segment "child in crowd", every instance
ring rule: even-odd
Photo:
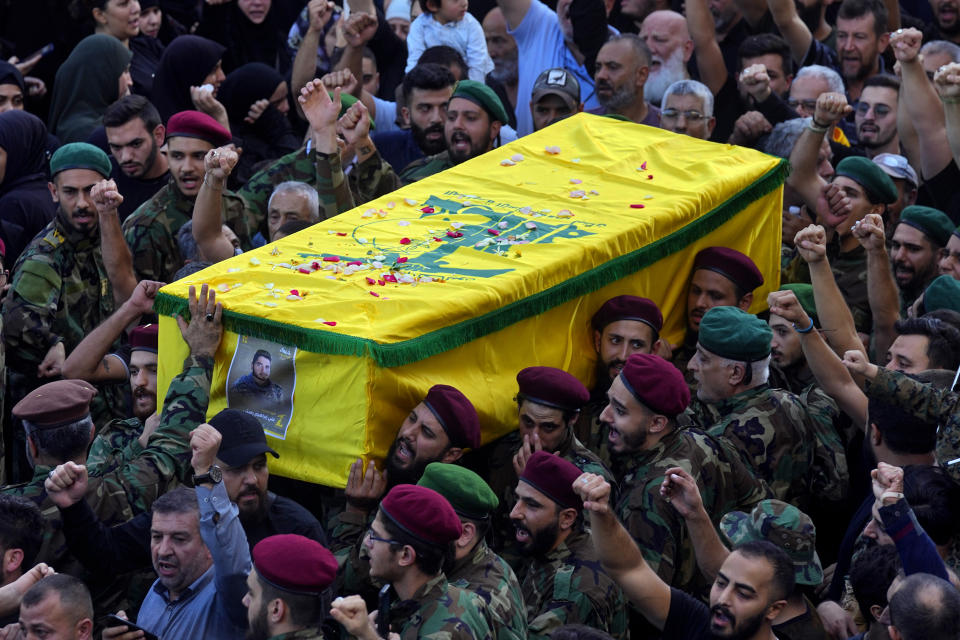
[[[469,79],[483,82],[486,74],[493,70],[494,64],[488,53],[484,34],[480,24],[468,11],[468,0],[419,0],[423,13],[412,21],[407,39],[408,55],[405,72],[409,72],[417,63],[421,55],[427,48],[440,45],[447,45],[458,51],[467,60]]]

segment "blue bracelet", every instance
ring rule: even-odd
[[[801,329],[793,322],[793,327],[797,333],[803,334],[810,333],[814,327],[814,323],[812,318],[810,318],[810,325],[805,329]]]

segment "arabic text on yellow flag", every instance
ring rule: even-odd
[[[767,278],[755,294],[755,311],[762,309],[768,291],[778,286],[782,188],[786,162],[748,149],[706,142],[631,123],[581,114],[265,247],[227,260],[163,288],[156,304],[161,320],[160,398],[186,352],[172,315],[185,312],[188,285],[211,284],[224,306],[225,337],[217,354],[209,416],[226,407],[250,408],[260,418],[280,459],[270,464],[275,474],[344,487],[349,465],[357,456],[383,457],[404,417],[434,383],[450,384],[464,391],[479,410],[485,443],[516,427],[516,372],[529,365],[557,366],[592,384],[595,359],[589,318],[605,299],[626,293],[651,297],[665,313],[664,337],[675,344],[683,339],[686,286],[695,252],[710,245],[730,246],[750,255]]]

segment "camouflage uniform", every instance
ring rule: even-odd
[[[112,420],[99,430],[92,444],[87,456],[87,466],[105,468],[113,464],[123,464],[134,459],[143,449],[138,440],[144,427],[143,423],[137,418],[129,418],[124,420],[118,419]]]
[[[519,565],[519,560],[511,548],[515,539],[515,528],[510,519],[509,515],[517,500],[516,487],[519,481],[513,466],[513,457],[521,448],[523,441],[519,428],[501,438],[490,452],[487,483],[499,499],[499,506],[493,515],[493,531],[495,548],[499,548],[510,563],[515,567]],[[602,475],[615,488],[616,483],[613,475],[596,454],[585,447],[573,434],[571,429],[566,439],[561,444],[556,453],[562,458],[572,463],[584,472]]]
[[[769,485],[775,498],[794,503],[799,499],[809,498],[808,475],[813,466],[815,445],[814,430],[806,410],[797,396],[785,391],[771,388],[765,383],[717,403],[707,404],[695,399],[679,420],[683,425],[699,427],[715,438],[724,438],[738,450],[742,458],[754,475]]]
[[[867,280],[867,260],[865,247],[860,246],[848,252],[840,253],[839,236],[835,235],[827,245],[826,255],[837,285],[853,316],[857,331],[868,334],[872,333],[872,313],[869,306]],[[811,282],[809,265],[797,254],[782,274],[782,283]]]
[[[938,389],[913,379],[902,373],[880,368],[875,380],[867,381],[865,392],[870,397],[880,398],[899,407],[923,421],[938,424],[936,451],[936,458],[939,465],[944,467],[954,480],[960,482],[960,411],[960,392]]]
[[[214,359],[208,357],[189,356],[185,361],[183,372],[171,381],[157,431],[151,435],[148,445],[138,456],[121,464],[107,463],[103,466],[88,466],[89,482],[86,499],[100,521],[108,525],[120,524],[140,513],[148,512],[155,498],[174,487],[190,461],[189,432],[205,420]],[[44,483],[52,467],[36,465],[32,480],[28,483],[3,487],[0,491],[29,498],[39,506],[50,525],[37,558],[37,562],[46,562],[61,572],[82,576],[83,571],[78,562],[68,553],[57,507],[47,498]],[[109,598],[116,595],[117,585],[99,585],[91,580],[92,591],[102,606],[109,607]]]
[[[361,205],[399,189],[402,185],[400,179],[389,164],[381,156],[377,150],[373,156],[354,167],[347,176],[349,184],[356,206]]]
[[[353,207],[353,201],[340,164],[339,154],[319,154],[314,150],[307,152],[302,148],[284,156],[268,167],[258,172],[236,193],[225,190],[222,196],[223,220],[237,235],[244,249],[250,249],[250,239],[259,231],[266,235],[265,223],[269,198],[276,184],[295,179],[317,188],[322,209],[321,219],[325,219]],[[182,195],[171,176],[170,182],[129,216],[123,223],[124,236],[132,251],[134,268],[137,278],[171,282],[174,274],[183,264],[183,259],[176,241],[176,236],[181,226],[192,218],[195,199]]]
[[[691,397],[696,397],[696,393],[698,385],[692,371],[688,370],[688,364],[696,352],[696,348],[698,341],[698,334],[687,329],[683,343],[678,348],[674,350],[671,358],[671,362],[683,375],[691,391]]]
[[[10,354],[6,364],[10,371],[11,392],[9,402],[13,403],[47,380],[37,378],[37,368],[50,348],[59,342],[64,342],[65,353],[69,355],[85,336],[109,317],[115,310],[112,288],[103,263],[98,231],[83,233],[66,224],[62,210],[25,249],[14,266],[11,288],[3,304],[3,339]],[[101,392],[91,405],[91,415],[98,425],[110,418],[128,415],[129,384],[100,385]]]
[[[770,385],[775,388],[782,388],[798,396],[801,402],[805,406],[816,436],[814,462],[810,484],[813,495],[832,501],[842,500],[846,495],[849,484],[849,471],[846,457],[845,442],[850,439],[842,437],[840,428],[843,418],[837,404],[817,383],[810,369],[805,363],[784,369],[771,365],[770,370]]]
[[[675,429],[651,449],[622,456],[625,475],[621,476],[622,497],[616,504],[616,513],[643,552],[645,560],[665,583],[695,595],[708,591],[711,581],[699,571],[693,547],[682,516],[659,494],[666,470],[672,467],[682,467],[697,481],[705,509],[718,525],[721,516],[732,510],[749,510],[757,503],[769,497],[769,489],[754,477],[731,446],[696,429]]]
[[[362,543],[364,535],[376,516],[376,508],[364,515],[344,509],[332,519],[329,550],[333,553],[338,563],[336,592],[344,594],[357,594],[364,598],[370,608],[377,606],[377,591],[379,587],[370,576],[369,553]]]
[[[522,585],[527,611],[529,638],[547,638],[559,627],[566,624],[584,624],[601,630],[618,639],[628,637],[628,621],[625,599],[619,587],[602,569],[588,531],[577,531],[544,557],[530,559]]]
[[[399,177],[400,181],[405,185],[436,174],[453,167],[455,165],[450,158],[448,151],[444,151],[438,154],[418,159],[412,162],[400,172]]]
[[[611,456],[608,446],[608,427],[598,419],[608,403],[606,392],[600,393],[595,390],[591,395],[591,401],[582,408],[578,419],[573,428],[575,438],[581,442],[586,448],[595,454],[607,469],[612,469]]]
[[[456,562],[449,576],[450,584],[478,595],[486,602],[490,618],[490,626],[497,639],[526,640],[527,634],[526,611],[518,579],[509,564],[490,549],[484,541],[480,539],[472,554]]]
[[[487,623],[486,605],[481,598],[468,591],[463,590],[448,583],[445,575],[441,573],[431,579],[416,592],[412,598],[392,603],[390,609],[390,623],[393,630],[399,630],[400,640],[414,640],[421,638],[440,640],[475,639],[480,640],[492,640],[494,633]]]

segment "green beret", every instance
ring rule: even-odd
[[[92,170],[107,178],[111,175],[111,162],[106,153],[97,147],[87,143],[76,142],[61,146],[53,155],[50,161],[50,171],[52,176],[69,169],[85,169]]]
[[[347,110],[360,100],[351,94],[342,91],[340,96],[341,104],[341,108],[338,114],[338,118],[343,117]],[[370,121],[370,130],[375,129],[375,120],[367,114]],[[328,91],[328,95],[333,99],[334,95],[332,92]]]
[[[509,122],[508,114],[497,94],[489,87],[481,82],[469,80],[462,80],[457,83],[452,98],[464,98],[480,106],[487,112],[491,119],[505,124]]]
[[[752,362],[761,360],[770,355],[773,333],[767,323],[737,307],[727,306],[718,306],[708,310],[701,319],[698,338],[699,344],[705,349],[721,357],[737,361]]]
[[[805,283],[792,283],[782,285],[780,291],[792,291],[803,309],[816,323],[818,320],[818,315],[815,302],[812,285]]]
[[[916,205],[912,205],[905,208],[901,213],[900,222],[913,227],[921,231],[934,243],[942,247],[946,246],[954,229],[954,224],[944,212],[930,207]]]
[[[434,490],[448,500],[458,515],[475,520],[485,520],[499,506],[499,500],[492,490],[479,475],[459,465],[435,462],[427,465],[418,485]]]
[[[955,280],[951,275],[941,275],[932,281],[923,294],[923,306],[926,313],[941,309],[946,309],[960,312],[960,281]]]
[[[895,202],[899,196],[897,188],[889,176],[878,166],[873,162],[865,157],[859,156],[847,156],[836,166],[835,176],[845,176],[855,181],[863,187],[872,201],[876,203],[891,204]]]

